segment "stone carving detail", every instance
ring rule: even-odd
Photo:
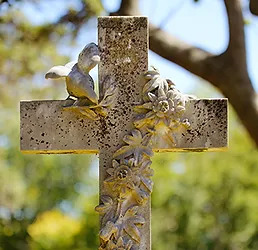
[[[153,154],[152,148],[155,143],[155,139],[163,133],[174,146],[176,142],[173,139],[173,132],[179,129],[190,128],[190,122],[181,118],[186,108],[187,101],[193,97],[181,93],[176,89],[174,84],[170,80],[161,78],[158,70],[154,68],[145,73],[143,77],[145,84],[142,91],[143,100],[144,104],[134,107],[138,115],[133,122],[134,128],[129,135],[125,135],[123,139],[125,145],[120,148],[114,153],[111,167],[106,170],[107,176],[104,182],[104,190],[107,190],[108,195],[101,196],[101,204],[96,207],[96,211],[102,216],[101,224],[100,237],[101,245],[99,249],[113,250],[118,249],[126,249],[130,250],[137,249],[141,240],[140,227],[144,225],[145,220],[141,214],[141,209],[150,196],[153,188],[153,182],[151,178],[153,175],[153,171],[150,167],[152,162],[150,158]]]
[[[99,103],[95,105],[75,106],[74,105],[66,108],[64,109],[74,109],[78,110],[81,114],[92,120],[96,120],[100,119],[100,116],[104,116],[105,117],[107,115],[108,109],[112,108],[113,105],[116,98],[117,90],[114,86],[115,85],[111,85],[106,89],[104,89],[104,95],[102,99],[97,102]]]
[[[107,113],[107,109],[111,107],[115,98],[116,90],[114,86],[110,86],[103,91],[105,91],[104,96],[102,100],[98,100],[98,96],[94,90],[94,82],[92,78],[89,74],[90,70],[94,68],[100,61],[98,46],[94,43],[88,43],[81,52],[78,57],[78,61],[70,62],[63,66],[54,66],[46,73],[45,78],[48,79],[54,79],[65,78],[66,84],[66,88],[68,93],[67,102],[63,109],[76,111],[84,115],[89,119],[96,120],[100,118],[100,115],[105,117]],[[77,98],[75,100],[70,97]]]

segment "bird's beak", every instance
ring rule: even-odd
[[[100,56],[96,55],[92,57],[91,60],[96,63],[99,63],[100,61]]]

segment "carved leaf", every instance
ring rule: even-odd
[[[151,194],[153,187],[153,181],[150,179],[142,177],[141,180],[144,185],[148,190]]]
[[[123,140],[129,145],[125,146],[124,146],[117,150],[114,155],[115,158],[127,157],[133,154],[136,161],[138,161],[140,155],[143,154],[148,155],[150,158],[153,154],[153,152],[151,148],[143,144],[143,141],[145,144],[148,140],[147,139],[148,135],[144,141],[142,135],[140,131],[136,129],[135,128],[132,132],[132,136],[128,135],[125,136]]]
[[[144,127],[145,126],[151,125],[155,122],[154,120],[155,116],[154,114],[150,117],[138,117],[133,123],[136,128],[140,129]]]
[[[112,221],[108,221],[104,227],[100,230],[100,234],[99,234],[101,239],[106,242],[107,241],[109,240],[112,235],[117,233],[118,229]]]
[[[109,86],[106,90],[104,94],[104,96],[100,103],[99,104],[100,106],[105,107],[109,107],[113,105],[116,99],[117,91],[117,87],[116,89],[114,85],[110,85],[112,86]]]
[[[95,210],[101,214],[103,214],[109,210],[113,204],[113,201],[111,197],[106,195],[105,195],[101,196],[101,198],[102,204],[99,205],[95,207]]]
[[[141,204],[145,203],[145,200],[146,202],[149,196],[150,196],[149,193],[148,193],[143,190],[139,188],[135,188],[133,195],[134,194],[135,201],[136,199],[137,203],[141,205]]]
[[[115,211],[117,204],[113,202],[113,200],[110,196],[104,195],[100,197],[102,198],[101,199],[102,203],[95,207],[95,211],[99,212],[102,216],[103,215],[102,219],[102,223],[104,223],[110,220],[114,219],[115,213]]]
[[[140,243],[140,232],[138,228],[132,223],[128,223],[125,227],[124,229],[129,236],[134,240],[139,243]]]
[[[98,120],[99,118],[99,116],[92,110],[88,107],[84,106],[80,107],[78,107],[79,110],[81,114],[86,116],[87,117],[92,120]]]
[[[104,117],[106,117],[108,113],[108,110],[106,108],[99,106],[95,108],[89,107],[94,110],[94,112],[99,114],[100,115]]]
[[[130,217],[135,215],[139,209],[139,206],[133,206],[130,208],[128,208],[124,216],[125,216],[125,218],[129,217],[130,219]]]
[[[139,243],[140,241],[140,232],[136,225],[142,225],[145,223],[145,219],[141,216],[137,215],[136,214],[139,208],[138,206],[133,206],[127,210],[124,216],[124,223],[123,227],[127,234],[134,240]]]

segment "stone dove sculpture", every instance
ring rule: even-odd
[[[78,62],[73,61],[68,63],[64,66],[54,66],[46,73],[45,78],[48,79],[54,79],[65,78],[66,82],[66,88],[69,95],[67,99],[70,99],[71,96],[77,98],[73,105],[76,106],[81,106],[87,104],[98,104],[98,98],[94,90],[94,82],[92,78],[89,74],[89,71],[93,68],[98,64],[100,60],[98,46],[94,43],[88,43],[84,48],[78,57]]]

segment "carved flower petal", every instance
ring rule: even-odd
[[[141,157],[141,152],[142,152],[141,148],[136,148],[134,151],[135,165],[138,165],[139,159],[140,155]]]
[[[119,162],[114,159],[112,162],[113,169],[114,168],[116,168],[120,165]]]
[[[151,102],[155,102],[157,99],[157,98],[154,94],[150,93],[148,93],[148,96],[151,101]]]
[[[114,172],[115,169],[113,168],[108,168],[106,171],[109,175],[113,176]]]
[[[139,243],[140,243],[140,232],[138,228],[132,223],[128,223],[124,228],[124,229],[129,236],[134,240]]]
[[[143,94],[147,93],[153,90],[158,87],[159,87],[160,83],[161,83],[159,79],[161,78],[159,77],[155,77],[153,78],[144,85],[143,90],[142,89]]]
[[[180,105],[176,107],[176,111],[177,113],[180,112],[185,111],[185,107]]]
[[[96,106],[98,107],[92,108],[94,107],[89,107],[89,108],[94,110],[94,112],[104,117],[106,117],[108,113],[108,109],[107,108]]]
[[[174,101],[172,99],[168,99],[169,108],[172,109],[174,106]]]
[[[169,99],[173,99],[175,95],[173,90],[169,90],[167,93],[168,100]]]
[[[159,88],[158,91],[158,98],[163,97],[163,96],[166,97],[166,96],[165,92],[163,88]]]
[[[165,95],[163,95],[159,97],[158,98],[159,103],[161,101],[167,100],[167,97]]]

